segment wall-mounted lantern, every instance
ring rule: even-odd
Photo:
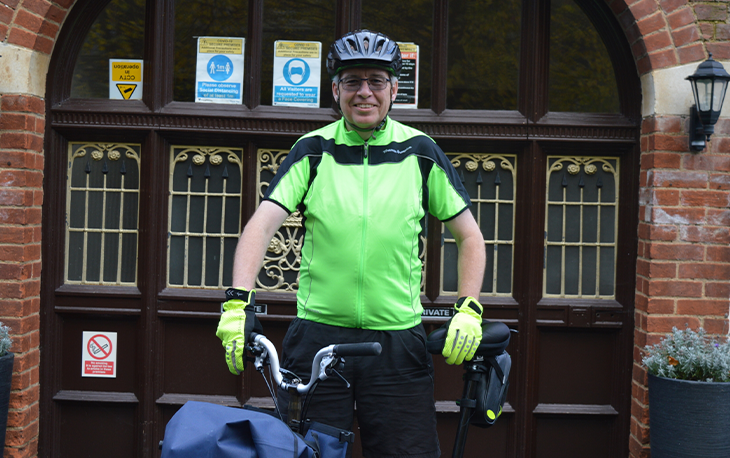
[[[723,104],[724,99],[730,80],[730,76],[721,63],[713,60],[711,52],[708,59],[699,65],[694,74],[685,78],[691,81],[695,103],[690,109],[689,145],[691,151],[698,152],[705,149],[706,143],[714,132],[714,126],[718,120]]]

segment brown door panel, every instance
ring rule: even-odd
[[[59,444],[58,453],[52,456],[88,458],[106,457],[111,458],[127,458],[139,455],[137,441],[140,436],[137,417],[137,406],[123,403],[111,403],[95,401],[91,402],[82,402],[64,401],[58,403],[58,424]]]
[[[137,364],[138,346],[138,316],[95,316],[87,314],[69,314],[58,315],[61,326],[60,348],[55,348],[60,358],[61,364],[53,369],[60,372],[60,385],[54,396],[58,396],[58,391],[85,392],[94,392],[98,395],[97,399],[104,399],[104,392],[137,394],[137,380],[141,367]],[[83,335],[84,331],[111,332],[117,332],[116,371],[116,378],[82,377],[82,367]]]

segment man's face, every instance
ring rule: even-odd
[[[384,70],[371,68],[354,68],[345,70],[340,73],[340,84],[332,84],[333,97],[340,102],[340,106],[343,114],[350,123],[358,127],[365,129],[375,128],[385,117],[389,110],[391,101],[395,99],[397,92],[397,83],[387,83],[384,90],[372,90],[369,86],[367,81],[363,81],[359,89],[355,91],[348,91],[342,82],[352,78],[371,78],[390,79],[390,74]]]

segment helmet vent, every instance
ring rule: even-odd
[[[357,51],[357,44],[354,40],[350,39],[351,40],[347,40],[348,45],[349,43],[350,51],[354,52]]]
[[[378,43],[378,45],[375,50],[375,52],[381,52],[382,49],[385,44],[385,40],[380,40]]]
[[[332,79],[342,70],[354,67],[371,67],[383,69],[395,76],[399,76],[402,65],[401,54],[397,44],[385,35],[367,30],[361,30],[349,33],[337,40],[331,45],[327,60],[327,68],[329,74]]]

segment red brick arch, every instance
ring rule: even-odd
[[[712,52],[717,59],[730,59],[730,44],[726,41],[730,31],[727,27],[717,28],[718,21],[728,21],[727,3],[722,1],[697,3],[686,0],[605,0],[620,22],[632,50],[640,75],[653,70],[699,61],[706,58],[706,52]],[[63,21],[76,0],[60,0],[52,2],[45,0],[0,0],[0,41],[45,53],[50,54]]]
[[[76,0],[60,0],[53,2],[42,0],[0,0],[0,40],[9,44],[27,48],[47,54],[51,53],[61,26],[69,10]]]
[[[656,70],[704,60],[711,51],[715,59],[730,59],[730,29],[727,25],[728,17],[728,2],[701,3],[684,0],[605,0],[621,24],[631,48],[640,75]]]

